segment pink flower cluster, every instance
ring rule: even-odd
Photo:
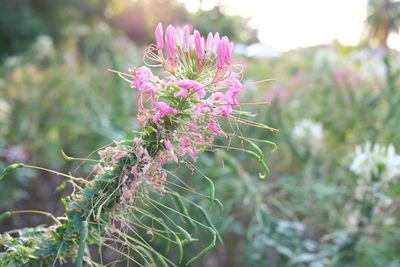
[[[141,67],[132,72],[135,77],[130,86],[138,88],[138,106],[139,112],[138,121],[141,126],[145,126],[148,120],[152,118],[153,123],[158,123],[163,118],[171,114],[193,113],[199,116],[203,112],[216,116],[220,115],[227,117],[231,115],[232,111],[232,107],[238,107],[237,95],[242,89],[239,75],[232,71],[224,80],[207,85],[201,82],[186,79],[182,80],[170,79],[169,82],[165,82],[155,77],[147,67]],[[179,99],[185,99],[193,104],[184,110],[179,110],[175,107],[172,107],[168,104],[159,100],[160,96],[166,95]],[[154,108],[149,110],[145,109],[143,103],[143,92],[150,95],[151,102]],[[195,99],[197,103],[193,103]]]
[[[237,96],[242,88],[239,73],[234,72],[231,62],[233,43],[225,36],[221,38],[218,33],[209,33],[206,40],[195,29],[192,34],[187,25],[180,29],[169,25],[164,34],[161,22],[155,30],[156,44],[146,48],[145,53],[148,57],[159,61],[166,72],[167,77],[161,78],[154,75],[148,67],[142,67],[130,70],[133,79],[130,84],[131,88],[137,88],[138,100],[138,124],[157,135],[157,153],[148,151],[147,142],[140,138],[135,139],[134,149],[129,153],[135,153],[136,163],[127,171],[126,176],[134,179],[124,178],[122,201],[129,202],[127,196],[132,194],[141,183],[151,184],[162,193],[167,177],[167,172],[163,169],[165,164],[169,162],[185,162],[186,155],[195,161],[198,154],[208,149],[216,136],[228,136],[221,127],[219,120],[233,116],[233,109],[239,106]],[[103,159],[111,164],[116,164],[127,155],[127,148],[123,146],[117,146],[100,152]],[[162,58],[164,48],[167,55],[167,59]]]

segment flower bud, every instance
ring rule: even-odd
[[[226,44],[224,40],[225,36],[219,43],[217,51],[217,65],[218,69],[221,69],[224,65],[226,56],[225,55],[227,51],[226,51],[227,49]]]
[[[212,50],[216,53],[220,42],[219,32],[215,33],[212,46]]]
[[[166,45],[167,55],[169,59],[173,59],[175,55],[176,49],[176,32],[173,26],[171,25],[169,25],[166,30],[165,39]]]
[[[204,58],[204,40],[201,36],[199,32],[196,29],[194,32],[194,38],[196,53],[199,60],[205,59]]]
[[[185,52],[189,52],[190,42],[190,37],[189,28],[186,24],[183,30],[183,51]]]
[[[157,45],[157,49],[160,50],[163,48],[163,31],[162,24],[160,21],[157,26],[155,32],[155,36]]]
[[[205,48],[208,53],[212,51],[213,38],[214,40],[212,33],[210,32],[207,37],[206,42]]]

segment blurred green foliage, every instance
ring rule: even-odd
[[[65,29],[73,25],[82,24],[91,24],[99,21],[104,18],[104,11],[110,1],[104,0],[76,1],[76,0],[61,1],[45,0],[16,0],[10,1],[6,0],[2,0],[0,14],[0,60],[11,53],[21,52],[29,47],[32,42],[40,35],[48,35],[57,41],[61,41],[65,35]]]
[[[248,26],[248,21],[239,16],[224,16],[223,7],[219,6],[207,11],[202,10],[193,15],[187,12],[184,5],[172,0],[148,0],[144,1],[136,0],[132,1],[120,0],[90,0],[86,1],[72,0],[61,1],[47,0],[1,0],[0,19],[0,60],[11,54],[20,53],[29,48],[39,35],[50,35],[58,46],[69,39],[75,28],[79,28],[83,25],[90,28],[95,27],[99,22],[104,23],[111,27],[112,31],[124,33],[138,44],[142,45],[147,44],[149,40],[154,40],[154,29],[156,24],[161,21],[165,24],[183,24],[190,20],[202,33],[219,31],[222,35],[226,35],[236,41],[240,40],[252,42],[257,41],[256,32]]]
[[[49,36],[40,36],[34,44],[22,54],[7,58],[0,70],[2,74],[0,99],[2,99],[4,108],[3,118],[0,122],[1,138],[3,149],[3,160],[9,161],[28,160],[35,164],[51,166],[55,168],[67,168],[66,164],[60,155],[60,149],[64,149],[67,153],[71,153],[85,157],[97,147],[101,147],[116,139],[126,136],[135,125],[134,115],[135,111],[134,92],[125,89],[126,83],[111,73],[107,72],[107,68],[122,68],[127,69],[132,63],[139,64],[139,51],[128,39],[122,36],[111,39],[104,37],[109,37],[112,33],[106,25],[99,25],[89,31],[82,28],[80,32],[63,44],[63,48],[56,50]],[[21,147],[19,153],[12,157],[6,155],[16,147]],[[4,201],[2,207],[12,202],[8,197],[9,202]],[[0,195],[6,198],[7,194]]]

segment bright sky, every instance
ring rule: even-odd
[[[238,14],[243,16],[252,18],[252,26],[259,30],[259,38],[265,43],[280,51],[283,51],[299,47],[304,47],[328,43],[337,38],[342,44],[351,45],[356,45],[363,33],[363,24],[365,19],[366,13],[367,0],[244,0],[203,0],[203,9],[211,9],[216,3],[220,3],[226,6],[228,14]],[[178,0],[185,3],[189,11],[196,11],[199,7],[200,0]],[[391,46],[400,41],[396,38],[391,38],[389,44]]]

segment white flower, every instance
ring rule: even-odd
[[[378,144],[372,145],[369,141],[362,147],[357,145],[355,152],[355,156],[349,168],[354,173],[361,178],[357,181],[357,185],[354,191],[354,197],[360,201],[366,201],[374,203],[374,213],[379,213],[384,208],[392,204],[392,199],[384,194],[389,182],[400,175],[400,155],[397,155],[394,146],[391,144],[386,147]]]
[[[34,44],[33,43],[33,48],[38,58],[45,58],[51,55],[54,51],[53,39],[49,36],[45,35],[42,35],[38,36]]]
[[[391,144],[387,147],[377,144],[373,146],[369,141],[362,147],[357,145],[355,152],[355,156],[350,166],[350,170],[357,175],[369,181],[373,179],[380,179],[385,182],[387,182],[400,175],[400,155],[396,154],[394,146]]]
[[[295,125],[292,131],[292,136],[295,143],[300,146],[304,146],[302,147],[308,149],[313,153],[319,151],[322,145],[323,139],[323,128],[321,123],[318,123],[310,119],[303,119],[305,120],[298,121]]]

